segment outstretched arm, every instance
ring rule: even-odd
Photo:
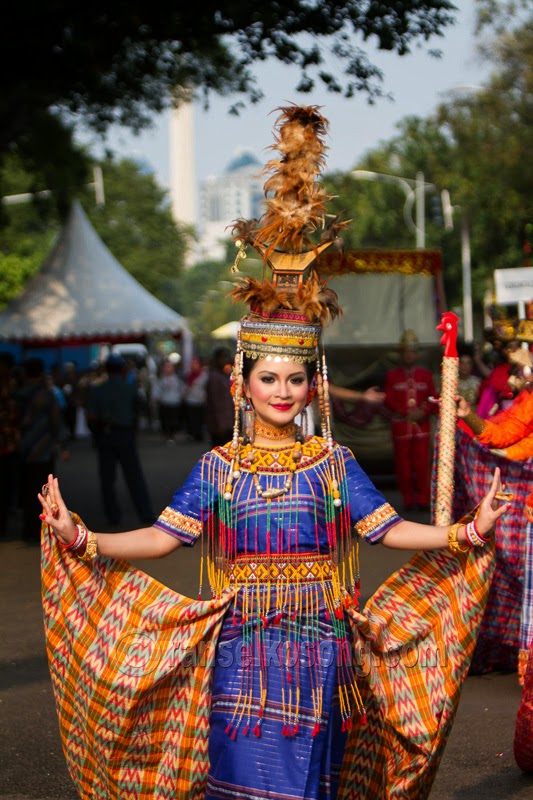
[[[426,551],[445,548],[449,545],[448,535],[450,527],[428,525],[402,520],[388,531],[381,540],[384,545],[393,549],[402,549]],[[490,490],[481,502],[476,520],[476,525],[480,535],[486,539],[497,521],[510,507],[510,502],[499,505],[497,495],[501,491],[500,480],[500,470],[496,468]],[[457,532],[457,541],[462,544],[466,543],[466,525],[461,525]]]
[[[481,443],[498,448],[505,448],[518,442],[532,433],[531,406],[526,397],[515,400],[512,406],[500,413],[492,420],[481,419],[476,413],[472,411],[469,403],[463,397],[458,397],[457,414],[472,430]]]
[[[371,404],[379,404],[383,402],[385,397],[385,393],[379,390],[377,386],[370,387],[364,391],[353,390],[345,387],[341,387],[330,383],[329,386],[329,392],[331,396],[342,401],[355,402],[364,401]]]
[[[97,545],[99,554],[116,559],[133,560],[162,558],[181,545],[181,541],[159,529],[152,526],[135,530],[114,534],[96,533]],[[58,479],[52,475],[48,475],[47,493],[40,493],[38,497],[43,509],[41,519],[51,527],[52,531],[62,546],[66,547],[74,542],[77,535],[77,528],[65,504],[60,491]]]

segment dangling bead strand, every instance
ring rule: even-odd
[[[224,499],[230,502],[233,492],[233,479],[237,480],[240,476],[239,451],[240,418],[241,412],[241,402],[243,395],[243,376],[242,372],[243,362],[243,354],[240,345],[240,336],[237,342],[237,350],[235,360],[235,373],[234,418],[232,441],[230,447],[230,452],[231,460],[229,468],[228,475],[224,490]]]
[[[323,420],[323,424],[328,452],[328,459],[330,466],[333,503],[336,508],[340,508],[342,504],[338,479],[336,473],[336,465],[334,453],[334,446],[331,428],[331,415],[329,399],[329,389],[328,370],[324,352],[322,355],[322,394],[323,406],[322,410]]]

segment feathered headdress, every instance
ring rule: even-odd
[[[263,351],[254,341],[253,356],[267,355],[268,345],[276,344],[276,352],[286,339],[292,359],[300,341],[303,349],[300,360],[313,360],[321,326],[337,317],[341,312],[335,295],[311,268],[320,252],[330,246],[347,223],[335,216],[326,228],[328,194],[317,180],[324,166],[327,147],[324,141],[329,125],[316,106],[291,106],[278,109],[281,113],[275,123],[275,143],[272,147],[278,154],[265,165],[264,172],[269,175],[264,186],[266,211],[259,220],[236,220],[233,226],[233,235],[240,249],[237,263],[244,254],[247,244],[255,248],[272,271],[272,281],[244,278],[231,294],[234,299],[243,301],[250,306],[251,312],[242,322],[241,339],[245,353],[252,354],[247,348],[248,332],[247,322],[261,322],[263,328],[268,322],[282,325],[277,343],[273,342],[273,330],[262,333]],[[288,336],[291,326],[315,326],[314,348],[307,348],[307,336]]]

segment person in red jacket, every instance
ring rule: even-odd
[[[429,510],[430,496],[430,423],[431,405],[429,398],[436,393],[432,373],[427,369],[417,365],[419,352],[418,339],[414,331],[406,329],[400,340],[400,352],[401,366],[388,371],[385,380],[385,405],[392,413],[391,426],[397,483],[402,496],[405,510],[411,510],[416,507],[422,510]]]

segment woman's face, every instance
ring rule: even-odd
[[[472,358],[468,355],[462,355],[459,359],[459,377],[463,378],[467,378],[472,374],[473,364]]]
[[[306,370],[304,366],[295,362],[277,362],[261,359],[255,364],[245,385],[246,396],[252,401],[257,417],[262,421],[279,427],[289,424],[305,408],[309,386]]]

